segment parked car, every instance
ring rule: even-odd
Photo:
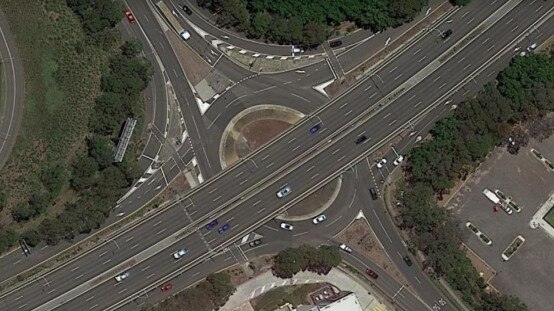
[[[341,244],[340,243],[339,248],[342,250],[348,253],[352,253],[352,249],[345,244],[343,244],[345,243]]]
[[[260,245],[262,242],[262,240],[260,239],[255,239],[257,240],[250,241],[249,244],[252,248],[253,247]]]
[[[287,196],[291,191],[291,190],[290,186],[286,185],[285,185],[281,187],[277,193],[277,197],[279,198],[283,198]]]
[[[397,166],[403,161],[404,157],[402,155],[398,155],[398,157],[394,160],[393,164],[396,166]]]
[[[280,224],[280,227],[284,230],[291,231],[293,230],[293,226],[287,223],[284,223],[284,222]]]
[[[404,258],[403,259],[407,265],[408,266],[412,266],[413,263],[412,262],[410,258],[408,258],[410,257],[406,255],[402,257]]]
[[[230,228],[230,224],[227,223],[225,224],[221,227],[218,230],[218,231],[220,234],[226,231]]]
[[[170,283],[168,283],[166,284],[161,287],[161,291],[164,292],[172,289],[172,284]]]
[[[137,20],[136,19],[134,15],[130,10],[131,9],[126,9],[125,12],[125,14],[127,18],[130,23],[133,23]]]
[[[377,164],[377,168],[381,169],[387,162],[388,161],[384,158],[382,158]]]
[[[367,136],[363,135],[362,135],[358,137],[355,142],[356,144],[360,144],[367,140]]]
[[[120,282],[125,279],[129,276],[129,273],[128,272],[124,272],[122,273],[118,274],[120,275],[115,276],[115,280],[118,282]]]
[[[318,224],[322,222],[326,219],[326,216],[323,214],[322,214],[318,216],[312,220],[313,224]]]
[[[531,53],[533,51],[538,47],[537,43],[534,43],[532,44],[528,47],[527,47],[526,51],[527,49],[527,52]]]
[[[210,230],[214,227],[218,225],[218,220],[216,219],[206,225],[205,228],[208,230]]]
[[[186,13],[188,14],[186,15],[190,15],[192,14],[192,10],[186,5],[183,5],[182,8],[185,12]]]
[[[188,253],[188,249],[186,248],[184,248],[177,251],[178,252],[173,253],[173,257],[176,259],[178,259],[187,254]]]
[[[374,279],[377,279],[378,278],[378,274],[371,269],[367,268],[369,269],[366,269],[366,273],[369,274],[367,275]]]

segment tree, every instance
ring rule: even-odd
[[[425,6],[429,3],[429,0],[389,0],[389,4],[390,14],[396,21],[395,23],[397,24],[412,20],[422,9]]]
[[[8,230],[2,229],[0,226],[0,252],[4,252],[9,248],[15,244],[18,240],[19,237],[15,231],[10,229]]]
[[[93,1],[83,0],[67,0],[68,6],[81,18],[85,31],[90,34],[95,34],[107,28],[113,28],[116,23],[120,21],[123,14],[123,6],[120,2],[108,0],[97,0]]]
[[[304,36],[303,43],[309,46],[317,45],[321,43],[325,40],[327,36],[326,31],[326,27],[322,24],[314,22],[308,22],[304,28]]]
[[[263,12],[259,12],[255,14],[252,20],[248,33],[252,38],[260,38],[266,36],[270,28],[271,18],[270,14],[265,11]]]
[[[454,5],[459,6],[463,6],[467,5],[472,1],[470,0],[450,0],[450,2]]]
[[[65,167],[60,163],[50,163],[44,167],[41,173],[41,180],[43,184],[47,190],[50,194],[50,198],[54,198],[61,192],[62,188],[66,181],[66,176]]]
[[[208,275],[204,284],[208,284],[208,294],[213,303],[216,308],[223,306],[227,301],[231,295],[235,292],[236,288],[232,285],[230,277],[227,273],[217,273]]]
[[[99,169],[98,162],[93,157],[85,155],[77,157],[72,166],[72,176],[70,180],[70,184],[72,188],[79,191],[80,190],[86,189],[94,185],[96,181]]]
[[[28,203],[26,202],[21,202],[16,205],[12,210],[12,217],[16,222],[20,222],[27,221],[33,216],[34,216],[34,211],[31,210]]]
[[[247,8],[247,2],[244,0],[228,0],[222,2],[222,6],[218,18],[218,22],[221,26],[226,27],[234,27],[238,29],[236,30],[243,31],[249,29],[250,25],[250,14]]]
[[[485,293],[481,296],[482,300],[481,304],[474,309],[477,311],[494,311],[498,310],[509,311],[527,311],[528,309],[526,305],[521,302],[517,297],[498,294],[494,293]]]
[[[7,205],[9,196],[9,192],[6,190],[5,190],[0,193],[0,213]]]
[[[139,55],[143,49],[142,43],[140,40],[136,39],[131,39],[129,40],[124,42],[124,43],[121,47],[122,54],[128,57],[135,57]]]
[[[41,237],[38,231],[34,229],[31,229],[22,234],[21,238],[25,240],[25,241],[30,247],[34,247],[40,243],[41,239]]]
[[[95,135],[87,140],[88,146],[88,152],[91,157],[96,161],[100,169],[104,169],[109,166],[110,166],[113,161],[114,157],[114,150],[112,142],[106,136]]]

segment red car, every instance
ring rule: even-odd
[[[172,285],[173,284],[169,283],[161,287],[161,291],[164,292],[172,289]]]
[[[136,21],[136,20],[132,12],[128,9],[126,9],[125,12],[125,14],[129,22],[132,23]]]
[[[366,272],[371,278],[376,279],[378,278],[378,274],[371,269],[366,269]]]

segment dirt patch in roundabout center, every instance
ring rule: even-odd
[[[223,168],[231,166],[269,142],[274,138],[280,135],[299,121],[304,115],[297,111],[286,107],[274,105],[261,105],[246,109],[232,119],[224,131],[220,144],[220,163]],[[340,188],[340,182],[336,181],[332,181],[288,210],[284,215],[279,216],[280,219],[293,221],[312,218],[323,212],[336,197]]]

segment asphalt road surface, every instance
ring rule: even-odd
[[[228,222],[232,227],[227,233],[219,234],[202,228],[176,243],[175,250],[184,244],[192,250],[186,259],[199,258],[208,251],[218,249],[271,218],[275,210],[292,201],[324,181],[331,172],[340,171],[365,152],[368,147],[388,136],[396,129],[406,127],[406,122],[439,98],[442,104],[447,97],[441,99],[442,94],[456,85],[472,70],[505,48],[518,32],[507,32],[504,23],[508,21],[522,31],[549,8],[520,5],[464,50],[391,104],[375,107],[378,100],[402,83],[401,77],[412,76],[423,68],[427,61],[413,62],[413,53],[423,53],[427,60],[435,59],[454,41],[461,38],[463,32],[459,30],[451,37],[450,42],[438,42],[428,36],[411,49],[411,57],[403,60],[403,56],[410,55],[410,49],[379,72],[381,83],[372,79],[367,80],[319,113],[317,118],[311,118],[272,144],[254,154],[252,158],[226,171],[198,188],[207,191],[192,191],[190,203],[186,201],[147,222],[143,226],[125,233],[118,242],[110,243],[114,256],[100,258],[109,254],[106,249],[101,257],[101,250],[95,251],[63,269],[48,276],[48,288],[43,295],[32,295],[33,291],[44,289],[38,282],[2,299],[6,306],[16,308],[25,304],[24,308],[34,306],[53,298],[118,263],[187,224],[187,213],[194,223],[211,220],[201,216],[208,214],[223,202],[240,202],[240,206],[218,216],[221,224]],[[166,265],[174,249],[168,249],[130,269],[131,277],[118,285],[118,291],[114,291],[112,278],[91,290],[86,294],[102,293],[107,306],[142,289],[144,283],[155,280],[186,264],[184,260],[178,264]],[[292,166],[284,176],[263,183],[253,192],[246,193],[243,189],[249,189],[266,176],[268,172],[284,166]],[[422,280],[416,291],[428,304],[441,298],[434,288]],[[345,118],[361,115],[367,109],[372,109],[372,118],[352,126],[342,127]],[[283,201],[276,199],[275,193],[279,186],[287,182],[294,191]],[[308,136],[308,130],[315,122],[323,122],[323,127],[316,136]],[[364,145],[355,146],[353,142],[364,132],[368,137]],[[83,309],[90,306],[83,296],[74,301],[81,301]],[[140,269],[144,264],[152,268],[147,276]],[[549,35],[553,28],[539,27],[540,32]],[[309,150],[317,142],[322,142],[319,149]],[[334,133],[340,133],[340,137],[333,139]],[[394,66],[403,68],[401,73]],[[160,230],[152,228],[161,225]],[[372,88],[378,90],[372,94]],[[150,224],[149,230],[143,230]]]

